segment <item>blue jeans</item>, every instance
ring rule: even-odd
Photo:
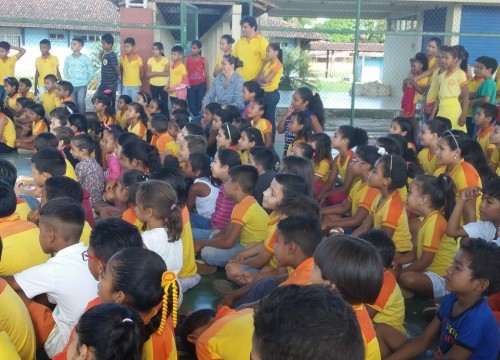
[[[276,129],[276,124],[275,117],[277,104],[279,103],[280,99],[280,94],[278,90],[275,90],[271,92],[265,92],[264,98],[266,106],[266,110],[264,114],[264,118],[270,121],[272,125],[272,139],[274,144]]]
[[[207,264],[220,267],[224,267],[230,259],[234,258],[238,253],[244,250],[244,246],[241,245],[237,239],[233,247],[228,249],[221,249],[208,246],[203,248],[201,251],[201,257]]]
[[[200,84],[188,87],[187,98],[189,110],[193,116],[198,116],[201,111],[202,101],[205,95],[206,91],[206,82]]]
[[[201,229],[211,229],[211,219],[207,218],[195,213],[190,213],[190,220],[191,226],[192,228]]]
[[[81,114],[85,114],[86,110],[86,102],[85,104],[87,91],[87,86],[78,86],[73,88],[73,92],[71,96],[73,100],[77,105],[78,111]]]
[[[127,95],[131,97],[132,101],[135,101],[137,93],[140,91],[140,86],[123,86],[122,89],[121,95]]]

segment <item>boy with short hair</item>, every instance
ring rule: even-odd
[[[15,64],[26,52],[27,51],[23,48],[11,45],[5,41],[0,41],[0,79],[4,80],[3,79],[7,77],[15,77]],[[3,101],[6,95],[3,83],[3,80],[0,86],[0,101]],[[17,54],[12,56],[8,56],[11,49],[17,51]]]
[[[475,115],[475,123],[478,130],[476,134],[477,141],[480,145],[489,163],[492,154],[495,149],[494,145],[490,144],[489,138],[494,129],[496,119],[498,115],[498,111],[496,105],[488,103],[484,103],[479,105],[477,111]]]
[[[78,112],[84,114],[86,111],[85,101],[87,92],[87,87],[91,80],[94,78],[95,74],[91,61],[86,55],[81,53],[81,51],[84,46],[84,40],[78,37],[74,37],[71,42],[71,46],[72,54],[66,57],[64,64],[63,73],[65,77],[74,87],[72,95],[73,101],[77,104]]]
[[[38,239],[40,233],[38,227],[34,224],[30,222],[21,220],[16,212],[17,200],[14,190],[7,182],[0,180],[0,218],[0,237],[4,247],[3,253],[4,257],[0,264],[0,276],[12,275],[32,267],[46,262],[51,257],[43,252]]]
[[[45,87],[40,84],[44,84],[45,77],[50,74],[56,76],[56,81],[61,78],[59,70],[59,62],[57,57],[50,54],[51,46],[51,42],[47,39],[42,39],[39,44],[40,46],[41,56],[36,59],[35,64],[36,71],[35,74],[35,83],[34,96],[41,95],[46,91]]]
[[[140,55],[135,50],[135,41],[133,37],[129,37],[124,40],[124,46],[125,54],[122,55],[120,61],[122,76],[122,95],[127,95],[134,99],[140,90],[142,83],[141,77],[142,78],[144,69],[143,66],[143,61]]]
[[[37,100],[33,93],[30,90],[32,86],[32,82],[29,79],[25,78],[20,78],[19,81],[19,89],[18,89],[21,96],[36,102]]]
[[[51,111],[50,114],[50,121],[49,128],[52,133],[55,128],[62,126],[65,127],[67,126],[67,120],[70,113],[65,107],[57,107]]]
[[[386,233],[381,230],[371,230],[361,235],[360,238],[369,242],[376,248],[381,257],[384,267],[384,278],[381,290],[374,304],[366,304],[368,313],[375,324],[383,323],[391,326],[405,335],[407,330],[404,328],[405,308],[404,299],[400,288],[392,271],[392,263],[396,249],[393,241]]]
[[[474,70],[477,77],[484,79],[480,84],[475,92],[470,93],[470,106],[472,106],[472,119],[474,122],[479,106],[488,103],[496,106],[496,84],[493,75],[497,67],[497,62],[494,58],[483,56],[476,59]],[[475,128],[477,132],[477,126]]]
[[[267,359],[307,360],[325,359],[346,360],[364,360],[365,356],[363,339],[358,325],[356,316],[351,306],[347,305],[337,292],[324,286],[313,285],[309,286],[292,286],[281,287],[261,301],[259,309],[255,311],[251,358],[256,360]]]
[[[462,245],[456,256],[452,265],[448,268],[446,276],[446,289],[451,292],[444,297],[436,316],[422,334],[410,340],[390,327],[383,327],[384,334],[378,338],[386,345],[380,347],[387,352],[381,356],[386,360],[407,359],[414,358],[428,349],[438,340],[436,356],[457,359],[496,359],[499,353],[498,324],[491,310],[485,297],[500,290],[500,272],[494,271],[500,267],[500,247],[481,239],[471,239],[466,245]],[[388,351],[394,352],[389,356]]]
[[[274,161],[275,157],[273,152],[269,149],[261,146],[257,146],[250,149],[248,159],[248,164],[254,166],[258,170],[259,176],[255,190],[254,194],[258,202],[262,205],[263,195],[264,191],[268,189],[272,181],[276,175],[276,171],[274,169]]]
[[[17,170],[15,166],[7,160],[3,159],[0,159],[0,179],[4,181],[9,184],[14,191],[17,191],[16,183],[17,179]],[[20,220],[26,221],[28,215],[31,210],[27,202],[21,197],[17,197],[16,213],[19,215]]]
[[[172,47],[171,52],[170,73],[169,82],[165,87],[165,91],[167,91],[171,100],[172,104],[176,103],[177,99],[185,100],[187,93],[187,89],[189,82],[187,70],[183,62],[184,49],[179,45],[175,45],[177,46]]]
[[[215,234],[208,240],[195,240],[195,252],[201,251],[201,257],[207,264],[221,267],[226,265],[228,261],[232,258],[246,246],[263,241],[266,235],[268,219],[268,215],[251,194],[253,193],[258,177],[258,173],[256,169],[249,165],[239,165],[229,170],[229,175],[224,189],[225,193],[225,197],[231,199],[236,204],[232,211],[230,222],[219,232]]]
[[[30,300],[37,296],[45,293],[56,306],[52,314],[53,327],[50,333],[40,334],[44,342],[44,349],[50,358],[63,349],[68,340],[71,330],[76,324],[89,301],[95,298],[97,283],[90,273],[82,255],[87,249],[85,245],[79,242],[85,219],[85,213],[83,208],[77,201],[67,198],[57,198],[48,202],[40,211],[40,243],[44,253],[55,255],[45,263],[24,271],[6,279],[28,305],[29,309],[34,310],[35,304]],[[33,319],[37,315],[33,310],[31,314]],[[48,328],[50,321],[43,324]]]
[[[106,33],[101,38],[102,50],[100,54],[101,66],[101,82],[93,97],[93,101],[97,96],[101,96],[106,92],[112,101],[112,108],[115,108],[117,80],[120,76],[120,66],[116,54],[113,50],[114,38],[111,33]]]
[[[58,106],[59,106],[60,102],[56,88],[57,84],[57,80],[56,76],[52,74],[47,74],[44,78],[45,91],[40,95],[40,102],[43,106],[46,114],[50,114],[50,112]]]
[[[72,95],[74,88],[71,83],[67,81],[62,80],[57,83],[56,88],[56,95],[59,99],[59,106],[63,106],[73,113],[77,113],[78,112],[76,103],[73,100]]]
[[[160,154],[166,153],[177,158],[179,147],[176,142],[177,136],[180,130],[179,127],[175,121],[169,121],[165,115],[155,115],[151,120],[151,126],[153,135],[157,137],[156,146]]]

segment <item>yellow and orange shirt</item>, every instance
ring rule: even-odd
[[[381,203],[381,195],[374,201],[370,213],[373,217],[374,229],[380,229],[384,226],[395,230],[392,238],[398,252],[406,252],[412,250],[413,246],[411,240],[411,236],[408,223],[408,218],[404,203],[398,191],[394,191],[383,201]]]
[[[266,119],[262,118],[261,118],[257,120],[252,120],[251,123],[252,127],[257,129],[261,132],[263,140],[264,138],[265,140],[265,135],[271,133],[272,133],[272,125],[270,121]]]
[[[31,222],[20,220],[19,215],[16,212],[9,217],[0,218],[0,237],[3,243],[3,249],[2,260],[0,263],[0,275],[4,276],[18,273],[27,269],[43,263],[50,259],[50,254],[45,254],[42,249],[39,240],[39,230],[37,226]]]
[[[354,151],[350,150],[349,150],[347,155],[343,162],[340,155],[338,155],[334,158],[334,162],[335,162],[337,167],[339,176],[341,177],[342,181],[344,181],[346,176],[347,170],[349,166],[351,160],[354,155]]]
[[[299,266],[289,273],[287,280],[286,280],[278,286],[297,285],[311,285],[311,273],[314,266],[314,258],[310,257],[302,262]]]
[[[459,163],[449,172],[450,177],[452,178],[455,183],[456,188],[457,192],[457,196],[463,190],[470,187],[482,187],[482,182],[480,177],[474,166],[467,162],[461,159]],[[446,173],[446,166],[440,166],[436,171],[434,175],[438,176],[441,174]],[[479,219],[479,206],[481,201],[481,197],[478,197],[476,201],[476,218]]]
[[[360,304],[361,305],[353,305],[352,307],[354,311],[358,321],[359,326],[361,331],[365,349],[365,360],[377,360],[381,359],[380,348],[372,322],[366,309],[364,305]]]
[[[351,215],[353,216],[357,212],[358,208],[364,208],[369,212],[372,207],[374,202],[380,194],[380,190],[368,186],[367,182],[358,181],[353,184],[348,196],[348,199],[351,203]]]
[[[406,335],[406,331],[404,327],[405,309],[404,299],[395,277],[391,271],[384,270],[384,278],[381,290],[374,304],[367,304],[378,312],[373,319],[373,322],[379,324],[388,324],[402,333]]]
[[[269,215],[269,220],[267,230],[266,237],[264,241],[264,249],[272,256],[269,261],[268,265],[276,269],[278,266],[274,251],[274,246],[276,242],[277,236],[276,231],[278,222],[280,221],[280,217],[277,213],[273,212]]]
[[[314,169],[313,169],[315,177],[316,176],[321,177],[321,182],[325,184],[328,180],[330,175],[331,169],[331,163],[329,159],[322,159],[318,164],[314,165]]]
[[[254,313],[253,309],[244,309],[240,311],[235,311],[223,306],[218,310],[214,321],[212,325],[200,335],[196,343],[196,352],[198,360],[248,360],[252,345],[252,337],[254,329],[254,325],[253,321]]]
[[[130,125],[128,128],[128,132],[130,132],[136,134],[140,139],[145,140],[146,140],[147,134],[147,129],[145,125],[140,121],[139,121],[134,125]]]
[[[16,107],[16,100],[21,97],[21,94],[18,92],[17,92],[11,96],[10,95],[7,99],[7,104],[10,108],[14,110]]]
[[[42,119],[33,123],[32,128],[32,133],[33,135],[37,135],[48,130],[47,125],[43,119]]]
[[[191,225],[190,220],[189,211],[185,205],[181,210],[183,224],[183,228],[181,234],[181,239],[183,247],[183,265],[178,275],[181,278],[185,278],[193,276],[197,274],[197,266],[195,260],[195,256],[193,238]]]
[[[438,162],[436,154],[431,154],[429,148],[423,148],[418,154],[418,158],[421,166],[424,171],[425,174],[433,175],[438,167]]]
[[[23,221],[27,221],[27,217],[28,215],[31,211],[31,209],[28,204],[25,200],[21,198],[17,198],[17,203],[15,212],[19,215],[19,219]]]
[[[0,119],[2,122],[5,121],[5,125],[3,129],[3,132],[0,134],[1,138],[5,138],[5,145],[10,146],[8,147],[15,148],[16,134],[15,126],[13,120],[8,117],[4,114],[0,112]]]
[[[126,109],[125,111],[118,110],[120,111],[117,111],[116,116],[117,123],[124,129],[127,127],[127,113]]]
[[[433,261],[425,270],[433,272],[441,276],[444,276],[447,268],[451,265],[458,249],[457,246],[457,241],[446,234],[447,221],[441,213],[440,211],[436,210],[427,216],[423,221],[417,235],[417,259],[421,257],[424,250],[435,254]]]
[[[489,159],[494,151],[496,147],[492,144],[489,143],[489,137],[491,133],[494,129],[494,125],[492,125],[487,128],[482,130],[481,129],[476,133],[477,139],[477,141],[480,145],[487,159]]]
[[[141,234],[144,230],[144,226],[145,224],[138,219],[135,209],[135,206],[131,206],[123,213],[122,218],[125,221],[137,227],[140,233],[141,231]]]
[[[105,116],[100,117],[102,116],[99,117],[99,121],[104,124],[109,126],[110,125],[115,125],[117,122],[115,117],[111,115],[103,115]]]
[[[158,137],[157,141],[156,146],[159,152],[160,153],[167,152],[173,156],[176,157],[178,156],[179,146],[176,142],[176,140],[167,132],[165,132]]]
[[[267,226],[269,217],[265,210],[258,203],[253,196],[247,195],[240,202],[235,205],[231,214],[231,222],[242,226],[239,236],[240,244],[244,246],[262,241],[266,238]]]

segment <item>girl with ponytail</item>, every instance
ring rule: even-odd
[[[407,263],[407,267],[399,268],[399,277],[398,282],[402,289],[407,290],[406,297],[411,297],[415,292],[428,297],[440,298],[446,295],[444,276],[447,268],[451,265],[458,249],[455,239],[446,235],[447,222],[455,206],[455,183],[449,175],[443,173],[437,177],[429,175],[417,176],[411,184],[406,203],[406,209],[424,218],[418,231],[416,248],[412,251],[395,259],[394,263],[399,267]]]
[[[72,359],[79,358],[83,359],[106,360],[141,360],[141,350],[144,342],[141,334],[143,326],[143,322],[136,313],[120,305],[112,304],[100,304],[90,309],[82,315],[76,327],[76,331],[68,350],[67,358]]]
[[[177,359],[177,352],[173,330],[177,323],[178,298],[180,291],[175,274],[167,269],[165,262],[156,252],[139,248],[126,248],[112,256],[101,276],[98,288],[98,295],[102,303],[117,303],[137,312],[144,322],[144,345],[142,351],[142,360],[160,359],[173,360]]]

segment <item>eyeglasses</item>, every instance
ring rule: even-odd
[[[88,254],[88,250],[86,250],[81,254],[82,256],[83,261],[87,261],[91,260],[95,261],[99,263],[105,267],[107,264],[106,262],[98,258]]]

